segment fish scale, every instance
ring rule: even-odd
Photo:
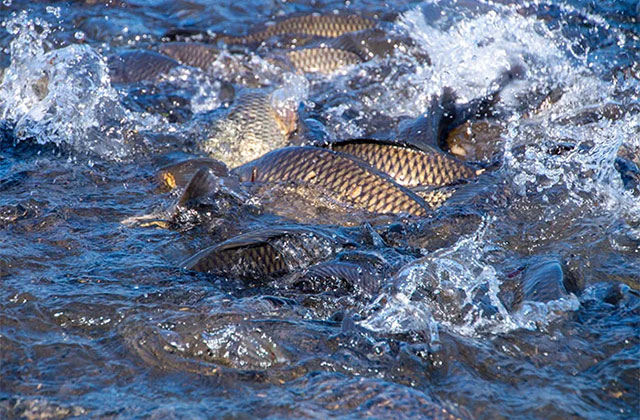
[[[288,18],[272,24],[264,29],[244,36],[225,36],[220,38],[228,44],[249,44],[262,42],[272,37],[282,35],[295,35],[295,34],[330,38],[334,38],[346,33],[371,28],[375,26],[375,22],[369,19],[355,15],[308,15]]]
[[[337,143],[330,146],[333,150],[358,157],[380,171],[389,175],[398,183],[406,187],[413,187],[421,185],[442,186],[452,184],[463,179],[474,178],[482,172],[439,152],[428,153],[412,148],[380,142],[362,140],[358,141]]]
[[[433,208],[437,208],[443,205],[456,191],[456,187],[442,187],[437,189],[428,191],[415,191],[417,195],[421,197]]]
[[[250,280],[259,280],[289,273],[307,266],[328,257],[341,249],[345,244],[349,243],[349,239],[340,235],[331,235],[319,230],[311,229],[304,227],[293,226],[260,229],[242,234],[200,251],[182,263],[183,268],[191,270],[224,276],[228,276]]]
[[[302,48],[287,53],[287,57],[296,70],[303,72],[307,72],[311,73],[315,72],[325,74],[330,74],[346,66],[360,64],[362,61],[359,56],[349,51],[326,47],[317,47],[315,48]]]
[[[176,60],[183,64],[204,69],[206,70],[216,59],[219,56],[220,52],[217,48],[209,45],[192,42],[171,42],[162,44],[158,48],[159,52]]]
[[[373,293],[379,289],[380,285],[380,281],[370,267],[343,261],[330,261],[332,262],[321,263],[308,268],[300,277],[295,279],[294,286],[307,292],[316,293],[324,291],[349,291],[353,293],[364,294],[368,294]]]
[[[242,267],[242,273],[252,273],[251,277],[263,275],[267,276],[285,273],[288,269],[280,252],[275,249],[269,243],[264,243],[253,246],[233,248],[218,247],[213,249],[209,248],[193,257],[193,263],[187,263],[188,268],[196,271],[222,275],[236,274],[233,269],[236,267]],[[247,277],[247,275],[241,275],[239,270],[238,277]]]
[[[273,151],[256,160],[232,170],[244,181],[267,182],[304,182],[321,188],[333,198],[342,202],[349,202],[365,210],[376,213],[407,213],[423,217],[429,213],[428,206],[421,198],[409,190],[397,184],[385,174],[379,172],[365,164],[353,159],[346,155],[325,149],[307,146],[283,148]]]
[[[212,157],[231,165],[241,164],[258,157],[271,150],[285,145],[291,132],[295,126],[296,114],[281,116],[274,108],[269,94],[259,91],[250,91],[242,94],[236,101],[229,111],[227,118],[218,122],[213,128],[210,136],[201,144],[201,148]]]

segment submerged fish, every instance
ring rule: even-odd
[[[314,36],[328,38],[332,38],[337,37],[345,33],[357,31],[374,27],[376,23],[369,19],[356,15],[305,15],[303,16],[289,17],[271,24],[267,24],[264,28],[243,36],[223,36],[219,38],[224,42],[228,44],[253,44],[262,42],[272,37],[283,35],[297,35]]]
[[[455,92],[450,88],[445,88],[441,95],[432,97],[427,110],[415,119],[405,121],[400,124],[398,133],[396,137],[405,143],[427,152],[438,150],[454,153],[464,157],[467,153],[460,145],[456,145],[454,141],[448,138],[455,129],[466,123],[491,116],[494,112],[496,103],[500,100],[501,91],[515,79],[521,77],[522,69],[516,65],[509,70],[504,72],[490,85],[495,86],[492,92],[463,104],[458,104]]]
[[[379,172],[360,160],[353,159],[348,155],[316,147],[302,146],[300,147],[291,147],[275,150],[255,160],[232,170],[242,181],[257,182],[293,182],[306,183],[320,188],[337,201],[349,203],[372,213],[406,213],[418,216],[426,216],[429,212],[428,205],[418,196],[408,189],[396,183],[387,175]]]
[[[343,294],[349,293],[353,294],[370,296],[379,290],[382,276],[374,270],[371,266],[342,261],[331,261],[317,264],[310,267],[291,281],[293,287],[306,293],[313,293],[336,292]]]
[[[196,67],[206,70],[217,58],[220,54],[220,50],[210,45],[193,42],[170,42],[161,44],[158,48],[159,52],[167,56],[172,58],[185,65]]]
[[[434,188],[426,188],[424,189],[419,187],[412,189],[417,195],[421,197],[434,209],[441,207],[445,202],[455,194],[457,190],[456,186],[444,186],[446,187]]]
[[[410,48],[415,50],[416,44],[410,37],[392,34],[380,28],[370,28],[353,32],[349,32],[326,42],[327,46],[344,51],[347,51],[356,55],[363,61],[367,61],[375,57],[384,57],[392,55],[398,50],[408,52]],[[420,62],[424,62],[431,63],[427,54],[423,52],[419,52],[417,57]]]
[[[201,251],[185,261],[182,265],[185,269],[248,280],[264,280],[288,273],[308,266],[332,255],[350,242],[340,235],[326,233],[321,230],[297,226],[286,226],[284,227],[268,228],[240,235]]]
[[[447,150],[452,154],[462,159],[474,161],[493,161],[502,152],[503,142],[502,136],[504,129],[499,122],[486,120],[468,121],[452,130],[447,136],[445,142]]]
[[[169,190],[178,189],[182,191],[179,197],[171,206],[166,209],[139,216],[134,216],[124,219],[121,223],[131,226],[170,228],[177,228],[181,230],[189,229],[197,225],[205,224],[210,232],[215,228],[224,230],[236,224],[236,210],[244,203],[247,197],[240,190],[237,179],[229,175],[228,170],[223,163],[207,158],[197,158],[166,166],[156,174],[156,181]]]
[[[161,74],[166,74],[172,69],[181,65],[178,61],[159,53],[145,50],[131,51],[118,55],[109,57],[108,62],[109,73],[112,83],[134,83],[146,80],[152,80],[156,78]]]
[[[570,275],[566,275],[562,263],[553,259],[538,261],[532,264],[524,270],[520,279],[517,279],[513,282],[505,282],[501,288],[501,293],[500,297],[511,311],[516,311],[520,309],[525,302],[531,302],[546,303],[569,297],[570,293],[579,294],[582,290],[582,286],[574,282]]]
[[[214,158],[221,160],[231,166],[239,165],[256,158],[274,149],[285,146],[288,140],[290,133],[294,131],[297,124],[297,116],[295,112],[285,110],[279,111],[273,105],[269,94],[259,91],[251,91],[240,96],[230,109],[226,117],[217,121],[209,138],[201,144],[200,148]]]

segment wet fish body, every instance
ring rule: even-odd
[[[434,209],[441,207],[444,203],[456,193],[457,189],[455,186],[447,186],[434,189],[422,189],[418,188],[413,190],[417,195],[421,197]]]
[[[156,176],[157,180],[163,185],[170,189],[185,186],[189,183],[197,171],[203,168],[208,168],[217,176],[228,176],[228,169],[222,162],[209,158],[195,158],[162,167],[158,172]]]
[[[349,32],[328,41],[327,44],[329,47],[349,52],[356,55],[363,61],[367,61],[375,57],[386,57],[392,55],[398,49],[406,52],[410,49],[414,49],[415,43],[410,37],[406,36],[402,37],[388,32],[380,28],[374,27],[353,32]],[[420,61],[430,63],[430,60],[426,53],[419,53],[417,57]]]
[[[466,164],[444,154],[436,151],[429,153],[410,147],[377,141],[369,140],[356,140],[336,143],[329,146],[333,150],[348,154],[363,160],[376,169],[389,175],[399,184],[408,187],[414,187],[422,185],[433,186],[443,186],[453,184],[461,180],[473,178],[483,172],[473,168]]]
[[[320,230],[294,226],[269,228],[243,234],[203,250],[186,260],[182,265],[185,269],[225,276],[229,276],[249,280],[263,280],[273,278],[305,267],[331,255],[349,241],[345,238],[326,234]]]
[[[398,49],[406,51],[413,46],[410,40],[399,38],[391,35],[379,28],[371,28],[352,32],[347,32],[336,38],[319,40],[306,43],[301,47],[285,53],[286,59],[297,72],[331,74],[347,66],[359,64],[377,57],[385,57],[391,55]],[[420,59],[428,61],[426,56]]]
[[[244,163],[260,156],[269,151],[286,145],[289,135],[295,128],[298,119],[294,112],[281,116],[272,105],[270,95],[261,91],[253,91],[242,94],[236,101],[229,111],[226,117],[216,122],[211,136],[201,145],[201,149],[212,157],[232,166]]]
[[[307,293],[319,293],[327,291],[337,291],[342,293],[349,292],[355,292],[359,294],[371,295],[379,289],[380,285],[380,278],[368,267],[349,262],[337,261],[322,263],[310,267],[298,278],[293,283],[294,287]]]
[[[210,45],[193,42],[171,42],[162,44],[158,48],[159,52],[180,62],[181,64],[199,68],[205,70],[216,60],[220,52],[218,49]]]
[[[156,78],[161,74],[165,74],[181,64],[174,59],[153,51],[140,50],[126,52],[122,54],[110,57],[108,61],[109,72],[112,83],[134,83],[146,80],[152,80]]]
[[[254,44],[259,43],[276,36],[285,35],[302,35],[329,38],[334,38],[346,33],[371,28],[375,26],[375,22],[367,18],[356,15],[306,15],[300,16],[289,17],[283,20],[267,25],[264,29],[255,31],[247,35],[238,37],[230,36],[224,36],[219,39],[228,44]]]
[[[396,183],[386,175],[377,171],[365,163],[352,158],[348,155],[325,149],[307,146],[282,148],[271,152],[256,160],[235,169],[232,172],[238,175],[242,181],[261,182],[298,182],[311,184],[322,189],[339,202],[345,202],[374,213],[405,213],[418,216],[426,216],[429,212],[428,205],[418,196],[406,188]]]
[[[295,127],[295,122],[287,121],[282,116],[277,113],[272,104],[270,95],[257,91],[247,93],[241,96],[229,113],[229,120],[235,122],[243,127],[243,131],[248,135],[255,136],[266,136],[272,138],[281,138],[288,135]]]
[[[340,49],[327,47],[316,47],[312,48],[300,48],[287,53],[286,55],[289,61],[297,71],[305,73],[312,73],[331,74],[347,66],[358,64],[362,62],[358,55],[348,51]]]
[[[221,244],[204,250],[194,256],[183,264],[186,269],[223,276],[227,275],[247,279],[276,276],[287,273],[288,269],[280,253],[268,243],[261,243],[250,245],[235,244],[231,242]]]

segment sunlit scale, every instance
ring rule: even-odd
[[[235,169],[235,173],[243,180],[254,182],[302,182],[322,188],[330,195],[341,201],[352,202],[356,206],[375,213],[405,213],[418,216],[424,216],[428,214],[425,203],[409,190],[405,189],[380,173],[375,172],[344,154],[343,155],[324,149],[309,147],[293,147],[273,151],[257,160]]]

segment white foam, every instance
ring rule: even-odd
[[[293,73],[286,73],[282,75],[283,82],[281,86],[273,91],[271,97],[271,101],[274,108],[280,115],[287,115],[293,113],[297,113],[299,105],[308,98],[309,92],[309,83],[306,78],[301,75]]]
[[[415,8],[402,15],[397,22],[398,26],[408,33],[430,55],[432,65],[422,64],[415,73],[397,81],[415,88],[415,95],[399,110],[407,115],[414,115],[416,109],[425,109],[431,95],[441,93],[443,88],[450,87],[456,91],[461,102],[465,102],[488,93],[492,83],[515,64],[524,66],[528,72],[527,79],[549,79],[548,69],[553,73],[553,79],[557,80],[560,72],[567,70],[567,58],[561,47],[565,40],[550,30],[541,22],[533,18],[528,18],[506,10],[499,14],[493,10],[479,16],[457,21],[447,28],[440,28],[428,24],[420,9]]]
[[[150,123],[149,119],[139,115],[133,115],[120,105],[118,93],[111,87],[106,63],[98,52],[86,45],[73,45],[45,52],[44,42],[51,30],[50,25],[40,19],[30,19],[25,11],[6,21],[6,27],[15,37],[11,42],[11,65],[6,69],[0,88],[0,96],[4,99],[0,106],[0,118],[12,124],[16,140],[35,139],[39,144],[52,143],[69,146],[77,151],[113,159],[121,159],[129,155],[130,149],[125,140],[125,133]]]
[[[464,336],[477,337],[488,334],[499,334],[522,328],[527,329],[543,328],[559,316],[578,309],[580,304],[574,294],[549,302],[526,302],[514,313],[509,312],[498,296],[502,282],[496,270],[487,260],[488,256],[501,249],[491,242],[490,227],[494,221],[488,218],[474,234],[462,237],[451,247],[441,249],[427,256],[408,264],[391,279],[393,286],[379,296],[369,309],[371,314],[360,322],[361,326],[377,332],[396,333],[422,332],[428,334],[432,343],[437,342],[440,327]],[[473,301],[482,290],[493,309],[487,314],[487,308]],[[438,295],[450,300],[450,306],[437,303]]]

